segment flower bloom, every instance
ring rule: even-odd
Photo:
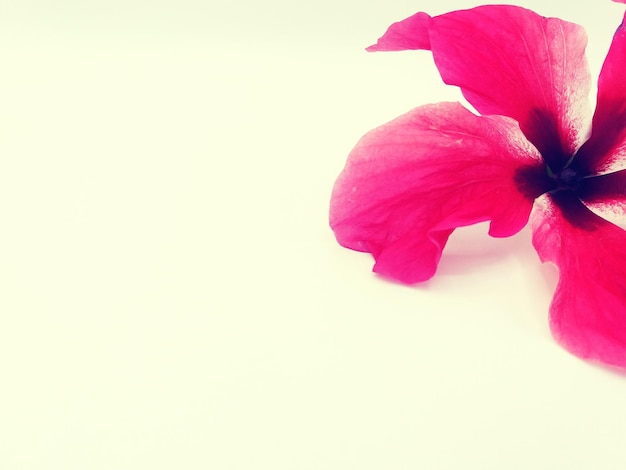
[[[491,5],[431,17],[423,11],[392,25],[369,51],[418,49],[430,51],[444,83],[457,86],[480,116],[457,103],[441,103],[422,106],[366,134],[353,149],[333,188],[329,222],[340,245],[374,254],[374,272],[410,284],[428,280],[434,275],[444,247],[454,228],[490,220],[489,235],[496,237],[511,237],[531,221],[534,246],[542,261],[555,263],[560,278],[550,308],[550,325],[555,338],[575,355],[626,368],[626,231],[599,215],[609,210],[623,214],[626,203],[626,26],[618,27],[599,76],[596,109],[592,117],[588,102],[591,81],[585,56],[586,34],[581,26],[555,18],[546,18],[519,6]]]

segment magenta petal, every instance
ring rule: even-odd
[[[583,27],[554,18],[547,18],[517,6],[480,6],[472,10],[454,12],[434,18],[430,36],[434,58],[444,81],[461,87],[465,97],[483,114],[500,114],[512,117],[518,121],[522,130],[531,142],[535,144],[551,167],[560,169],[587,136],[581,134],[587,115],[587,106],[590,78],[585,55],[586,37]]]
[[[591,136],[581,149],[577,157],[577,165],[584,167],[584,171],[591,173],[604,171],[619,158],[625,157],[626,133],[626,72],[626,27],[623,22],[617,30],[599,76],[597,104],[593,119]]]
[[[552,169],[561,169],[586,137],[590,77],[585,56],[586,36],[583,27],[554,18],[546,18],[521,7],[502,5],[487,5],[468,10],[455,11],[429,19],[426,14],[418,14],[393,26],[379,42],[378,50],[401,48],[430,48],[442,78],[448,84],[459,86],[467,99],[481,114],[500,114],[516,119],[525,135],[540,151]]]
[[[439,103],[418,108],[366,134],[350,154],[346,166],[336,182],[331,199],[330,223],[340,244],[356,250],[371,252],[376,260],[375,271],[407,283],[423,282],[433,276],[447,239],[454,228],[491,219],[490,234],[497,237],[509,236],[520,230],[527,222],[535,195],[525,184],[524,179],[535,171],[545,174],[540,156],[524,137],[514,121],[501,116],[485,117],[476,116],[457,103]]]
[[[406,19],[391,25],[382,37],[378,40],[377,44],[371,46],[366,49],[370,52],[381,51],[389,51],[430,49],[430,44],[428,28],[431,19],[429,15],[419,11],[418,13]]]
[[[554,263],[558,267],[560,278],[550,309],[551,328],[555,338],[573,353],[583,358],[598,360],[611,365],[626,367],[626,232],[591,212],[570,192],[560,192],[544,198],[545,204],[533,212],[533,243],[542,261]]]

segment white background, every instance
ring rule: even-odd
[[[364,53],[391,23],[422,9],[433,14],[477,5],[470,1],[322,0],[315,2],[190,0],[2,1],[0,8],[0,215],[0,469],[368,470],[379,469],[612,469],[626,466],[626,378],[568,355],[549,335],[547,313],[556,278],[554,268],[540,265],[526,230],[511,239],[490,240],[483,225],[453,234],[436,279],[416,287],[400,286],[371,274],[372,257],[339,248],[326,224],[330,189],[352,146],[364,132],[422,103],[460,98],[458,92],[441,84],[428,52]],[[527,0],[523,6],[583,24],[588,29],[590,65],[595,78],[624,7],[607,1],[555,2]]]

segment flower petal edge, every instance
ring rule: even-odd
[[[383,36],[375,44],[365,49],[369,52],[387,51],[418,50],[423,49],[430,50],[430,43],[428,29],[431,18],[429,15],[423,12],[419,12],[401,21],[393,23],[387,30]]]

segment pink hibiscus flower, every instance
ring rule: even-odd
[[[455,228],[489,220],[489,235],[506,238],[520,231],[531,219],[533,243],[542,261],[556,264],[560,277],[550,309],[551,329],[556,339],[575,355],[626,368],[626,231],[597,214],[609,208],[622,214],[626,203],[626,27],[618,27],[599,77],[597,103],[592,119],[588,105],[590,78],[585,57],[586,36],[582,27],[556,18],[546,18],[519,6],[489,5],[433,17],[421,12],[391,26],[370,51],[417,49],[430,50],[444,83],[458,86],[469,103],[481,114],[477,115],[457,103],[441,103],[421,106],[365,135],[354,148],[333,189],[329,221],[341,246],[374,254],[374,271],[405,283],[422,282],[434,276],[444,245]]]

